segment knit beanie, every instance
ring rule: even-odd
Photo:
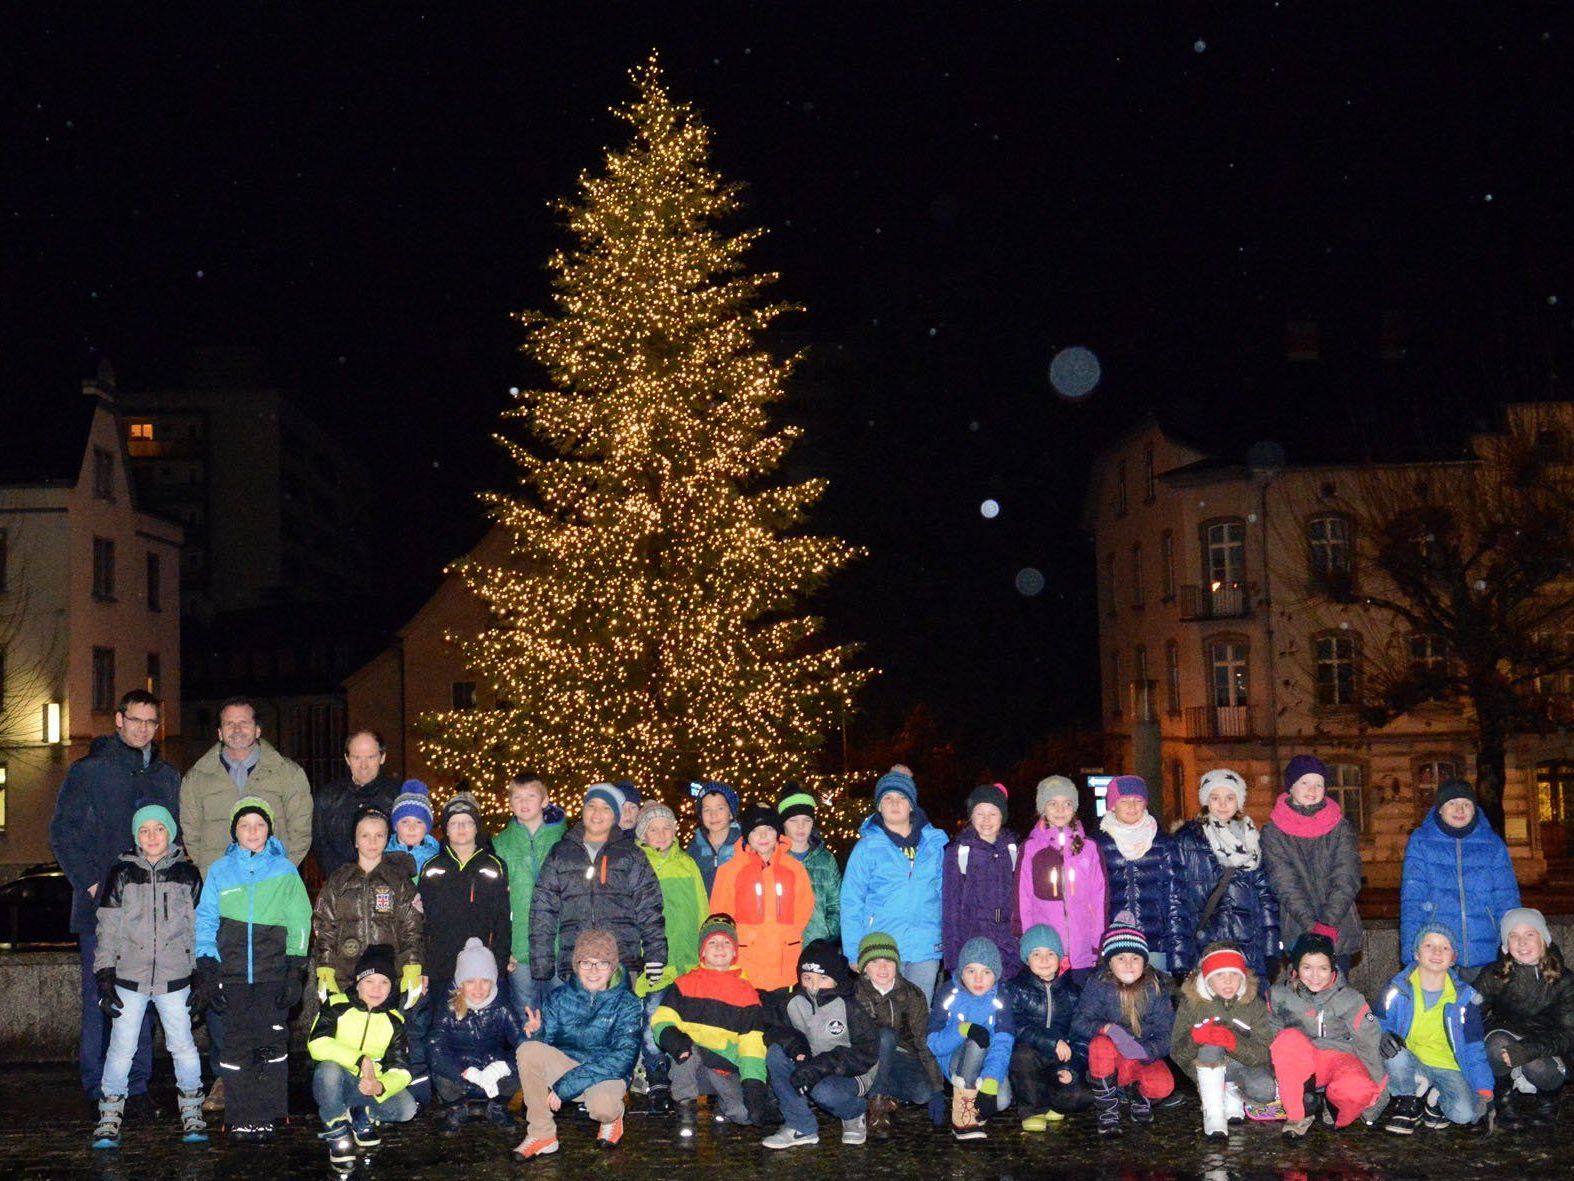
[[[1008,812],[1008,793],[1003,784],[995,783],[976,787],[966,799],[965,814],[970,822],[974,809],[980,804],[989,804],[997,807],[1003,822]]]
[[[698,938],[698,948],[701,952],[711,936],[721,935],[731,941],[735,954],[739,945],[736,923],[731,915],[723,913],[713,913],[706,918],[700,927]]]
[[[591,928],[581,932],[575,942],[571,961],[576,965],[582,960],[590,959],[603,961],[617,967],[620,961],[618,947],[615,937],[611,932],[603,929]]]
[[[1199,972],[1202,980],[1207,983],[1214,975],[1222,973],[1233,973],[1239,977],[1242,988],[1245,986],[1248,968],[1244,955],[1234,943],[1220,943],[1209,946],[1204,952],[1199,963]],[[1210,983],[1209,992],[1213,991]]]
[[[1199,799],[1201,807],[1207,810],[1212,791],[1217,788],[1227,788],[1236,795],[1238,810],[1244,811],[1247,799],[1247,786],[1243,777],[1232,769],[1221,768],[1208,771],[1202,776],[1199,786]]]
[[[397,977],[395,965],[395,952],[393,947],[387,944],[372,944],[365,949],[356,962],[354,969],[354,983],[358,985],[362,980],[372,975],[382,975],[392,984]],[[487,952],[487,959],[491,958]]]
[[[820,939],[805,944],[800,953],[798,964],[799,977],[807,970],[825,975],[832,979],[839,991],[850,979],[850,969],[846,959],[841,953],[839,941]]]
[[[470,791],[459,791],[445,804],[442,814],[442,821],[445,827],[455,816],[464,815],[470,816],[476,823],[479,832],[484,833],[484,828],[479,801]]]
[[[784,786],[783,794],[776,805],[779,818],[783,823],[794,816],[807,816],[813,819],[816,803],[813,794],[805,791],[796,782],[790,781]]]
[[[992,940],[981,936],[976,936],[965,942],[957,956],[958,974],[969,965],[976,964],[988,968],[998,979],[1002,971],[1002,964],[999,949]]]
[[[739,822],[742,834],[746,840],[757,827],[767,827],[779,835],[782,822],[778,812],[770,806],[756,804],[745,808]]]
[[[1299,754],[1292,757],[1285,767],[1283,777],[1283,787],[1287,791],[1301,778],[1308,774],[1318,774],[1326,783],[1328,776],[1327,766],[1319,758],[1308,754]]]
[[[174,843],[178,833],[178,825],[168,809],[159,804],[147,804],[137,809],[132,816],[132,831],[133,841],[136,841],[141,828],[144,823],[151,821],[157,822],[165,828],[170,843]]]
[[[1537,932],[1543,943],[1544,949],[1552,946],[1553,942],[1547,923],[1541,911],[1533,908],[1520,907],[1508,910],[1499,921],[1500,941],[1503,952],[1507,952],[1510,933],[1518,926],[1529,926]]]
[[[1308,954],[1320,954],[1327,957],[1331,965],[1335,965],[1336,956],[1334,942],[1326,935],[1313,931],[1307,931],[1299,935],[1290,948],[1288,958],[1292,968],[1298,968],[1302,959]]]
[[[1053,927],[1041,923],[1033,926],[1023,933],[1019,942],[1019,955],[1023,964],[1027,964],[1033,950],[1048,949],[1064,960],[1063,943],[1059,934]]]
[[[410,779],[403,783],[400,794],[395,799],[390,818],[395,827],[403,819],[410,818],[420,819],[429,830],[433,826],[434,816],[427,786],[420,780]]]
[[[352,834],[364,819],[373,818],[382,822],[388,833],[392,833],[392,824],[389,814],[374,805],[368,805],[360,809],[355,815],[352,827]]]
[[[653,799],[642,805],[635,822],[634,829],[636,840],[642,842],[651,823],[657,820],[665,820],[671,822],[676,826],[676,818],[673,811],[659,800]]]
[[[864,970],[870,962],[879,959],[889,960],[899,965],[901,961],[897,943],[891,935],[881,931],[873,931],[864,936],[859,944],[857,963],[860,972]]]
[[[643,796],[638,787],[630,780],[625,778],[615,781],[614,785],[623,795],[625,803],[643,804]]]
[[[238,820],[249,813],[259,815],[267,822],[269,835],[272,836],[274,823],[271,807],[262,797],[249,795],[238,799],[232,810],[230,820],[230,833],[232,841],[236,839],[236,829]]]
[[[1101,960],[1106,963],[1115,955],[1125,953],[1138,954],[1146,963],[1150,956],[1149,946],[1144,933],[1132,912],[1122,910],[1113,918],[1102,939],[1100,954]]]
[[[1077,788],[1069,778],[1059,775],[1052,775],[1039,781],[1036,790],[1036,806],[1037,814],[1042,815],[1050,801],[1057,798],[1063,798],[1071,801],[1074,806],[1079,802],[1079,794]]]
[[[1474,789],[1468,782],[1457,778],[1444,781],[1438,788],[1435,797],[1435,806],[1440,809],[1448,802],[1462,799],[1479,806],[1478,798]]]
[[[1121,775],[1113,778],[1107,786],[1106,795],[1107,806],[1113,807],[1121,798],[1136,797],[1147,801],[1149,797],[1148,785],[1141,777],[1134,775]]]
[[[478,937],[471,936],[466,942],[456,958],[453,980],[457,985],[472,979],[483,979],[496,983],[498,976],[496,959],[493,954]]]
[[[1416,933],[1411,949],[1411,960],[1419,960],[1419,949],[1422,942],[1428,935],[1440,935],[1447,939],[1457,958],[1459,945],[1454,932],[1447,924],[1439,921],[1432,921],[1422,925]]]
[[[597,783],[590,786],[585,790],[583,798],[583,805],[587,806],[594,800],[598,800],[605,804],[612,810],[615,822],[621,815],[622,805],[625,799],[621,790],[611,783]]]
[[[697,809],[703,806],[704,800],[711,795],[720,795],[725,801],[728,807],[730,817],[736,820],[739,810],[739,801],[736,791],[724,783],[710,781],[691,785],[690,790],[697,800]]]
[[[888,771],[877,780],[874,790],[874,801],[877,809],[882,797],[889,792],[897,792],[905,796],[912,807],[916,808],[918,803],[916,783],[910,775],[896,771]]]

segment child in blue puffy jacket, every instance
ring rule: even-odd
[[[473,936],[460,952],[455,962],[453,994],[433,1023],[430,1038],[431,1085],[439,1104],[438,1121],[443,1132],[457,1132],[468,1118],[470,1101],[486,1101],[485,1116],[495,1126],[510,1128],[514,1125],[505,1103],[519,1088],[514,1056],[524,1037],[522,1024],[509,1003],[499,998],[497,965],[494,952]]]
[[[1001,959],[993,940],[976,936],[965,943],[958,954],[959,974],[937,999],[931,1012],[927,1044],[953,1085],[951,1115],[952,1133],[959,1141],[985,1138],[984,1122],[1011,1103],[1009,1072],[1016,1031],[1010,1007],[1000,994]]]

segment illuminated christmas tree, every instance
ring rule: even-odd
[[[427,715],[423,748],[437,765],[472,782],[491,802],[511,771],[528,764],[564,796],[587,782],[628,777],[674,802],[680,782],[718,778],[749,794],[773,793],[790,777],[834,798],[837,786],[817,772],[819,746],[871,672],[851,667],[852,649],[820,639],[820,619],[800,613],[802,600],[860,552],[838,539],[807,535],[799,529],[825,482],[772,479],[799,431],[772,423],[768,411],[782,399],[792,365],[769,354],[760,335],[789,306],[760,299],[776,275],[748,273],[742,260],[762,231],[727,232],[722,222],[739,209],[738,189],[708,165],[708,131],[692,108],[669,97],[654,57],[632,75],[638,97],[616,113],[634,128],[628,146],[609,153],[600,174],[580,176],[577,197],[558,203],[574,242],[551,258],[554,310],[520,317],[529,328],[524,351],[547,372],[546,388],[522,393],[505,415],[524,438],[497,437],[520,469],[517,489],[483,496],[491,517],[511,541],[509,558],[495,565],[467,560],[456,569],[490,610],[491,625],[479,635],[452,637],[498,707]]]

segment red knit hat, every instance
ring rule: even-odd
[[[1221,947],[1204,955],[1200,963],[1201,976],[1205,980],[1215,973],[1223,971],[1233,971],[1239,973],[1244,980],[1247,973],[1247,964],[1243,954],[1235,947]]]

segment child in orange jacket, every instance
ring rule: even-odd
[[[755,806],[745,809],[742,818],[743,835],[732,858],[718,869],[710,898],[711,911],[731,914],[736,922],[740,947],[737,961],[746,980],[762,993],[790,988],[797,980],[797,963],[805,929],[814,911],[814,892],[804,865],[791,855],[789,842],[781,835],[779,814],[772,808]]]

